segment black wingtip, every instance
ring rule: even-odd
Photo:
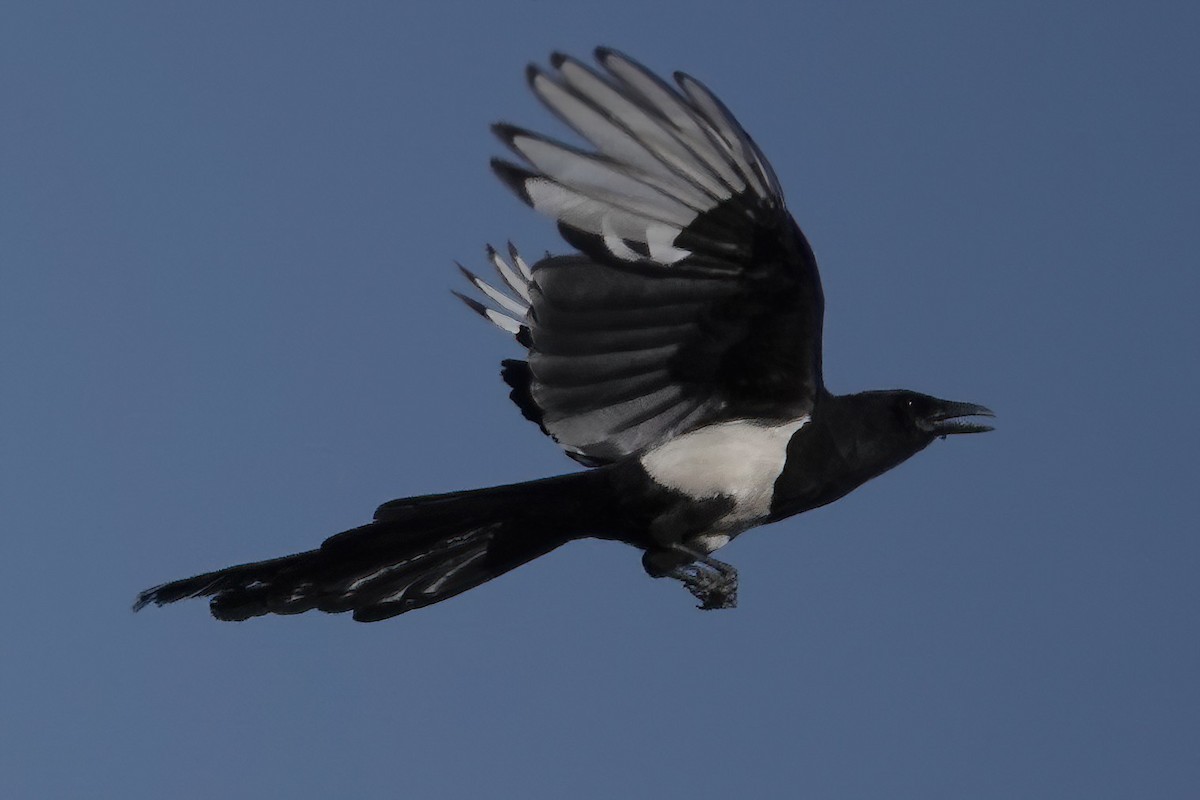
[[[622,61],[634,67],[644,73],[649,73],[648,69],[635,59],[632,58],[622,51],[616,48],[605,46],[600,46],[594,49],[594,56],[598,63],[611,72],[608,62],[614,60]]]
[[[614,66],[614,62],[619,62],[648,77],[657,83],[662,84],[661,80],[637,60],[632,58],[622,51],[612,47],[600,46],[594,49],[594,57],[597,63],[608,75],[610,79],[618,81],[621,85],[628,85],[625,79],[619,75],[620,65]]]
[[[522,127],[506,122],[497,122],[490,126],[491,132],[516,156],[524,161],[528,161],[527,157],[521,151],[516,143],[516,139],[520,137],[535,139],[539,137]]]
[[[453,263],[467,280],[469,282],[473,285],[477,285],[479,279],[475,274],[466,268],[458,261],[454,261]]]
[[[565,65],[572,65],[594,75],[598,74],[595,69],[585,62],[568,54],[556,52],[551,57],[552,66],[561,73],[562,70]]]
[[[531,179],[537,177],[535,173],[499,158],[493,158],[489,163],[495,175],[515,194],[525,203],[532,207],[533,202],[526,188],[526,182]]]
[[[532,89],[537,78],[544,75],[543,69],[538,65],[534,63],[531,63],[526,66],[525,73],[526,81]]]
[[[474,312],[486,320],[488,319],[487,314],[488,308],[478,301],[456,290],[451,290],[451,293],[465,304]]]
[[[511,140],[523,130],[511,123],[501,121],[492,124],[490,127],[491,132],[498,138],[507,145],[511,147]]]

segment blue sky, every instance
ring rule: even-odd
[[[1200,525],[1197,520],[1197,221],[1200,210],[1200,11],[1189,3],[607,3],[26,3],[8,7],[0,24],[0,495],[3,505],[0,797],[810,797],[833,798],[1193,797],[1200,782]],[[486,128],[498,118],[560,132],[524,88],[523,65],[559,49],[585,56],[597,43],[619,47],[657,70],[686,69],[719,93],[770,157],[821,263],[827,301],[826,380],[835,392],[900,386],[987,404],[999,413],[997,433],[946,441],[834,505],[747,535],[722,552],[742,574],[739,610],[701,614],[678,585],[645,578],[633,549],[580,542],[454,601],[375,626],[319,615],[219,625],[200,601],[131,615],[134,593],[162,580],[311,547],[328,534],[362,523],[383,499],[540,477],[575,467],[510,406],[497,366],[515,347],[455,304],[453,259],[482,269],[484,244],[512,239],[529,253],[562,249],[551,225],[510,197],[486,167],[501,148]]]

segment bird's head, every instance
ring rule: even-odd
[[[878,422],[890,434],[886,437],[901,446],[906,445],[915,452],[923,448],[937,438],[955,434],[978,433],[993,430],[992,426],[979,422],[980,417],[993,418],[995,413],[980,404],[946,400],[907,390],[868,392],[862,394],[869,397]]]
[[[937,438],[955,434],[988,432],[993,428],[978,421],[980,417],[994,418],[993,412],[984,406],[971,403],[946,400],[907,390],[865,392],[843,396],[837,413],[842,445],[855,454],[854,458],[865,465],[869,463],[886,469],[920,451]]]
[[[983,417],[992,418],[995,414],[986,407],[971,403],[945,400],[914,392],[904,390],[888,393],[892,395],[892,408],[901,426],[916,436],[923,436],[929,439],[955,434],[987,432],[993,430],[991,425],[983,424],[972,418]]]

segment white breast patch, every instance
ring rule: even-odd
[[[641,456],[640,463],[655,482],[698,500],[722,496],[732,498],[736,506],[727,519],[731,523],[754,520],[769,514],[774,484],[784,466],[787,445],[793,434],[811,420],[808,415],[779,424],[769,425],[752,420],[736,420],[701,428],[673,439]]]

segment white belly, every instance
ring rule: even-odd
[[[775,481],[782,471],[786,457],[786,448],[793,434],[809,421],[808,415],[782,423],[769,425],[749,420],[736,420],[706,427],[675,438],[640,456],[641,465],[655,482],[697,500],[725,497],[734,501],[734,508],[722,522],[721,528],[736,530],[748,527],[769,514]]]

